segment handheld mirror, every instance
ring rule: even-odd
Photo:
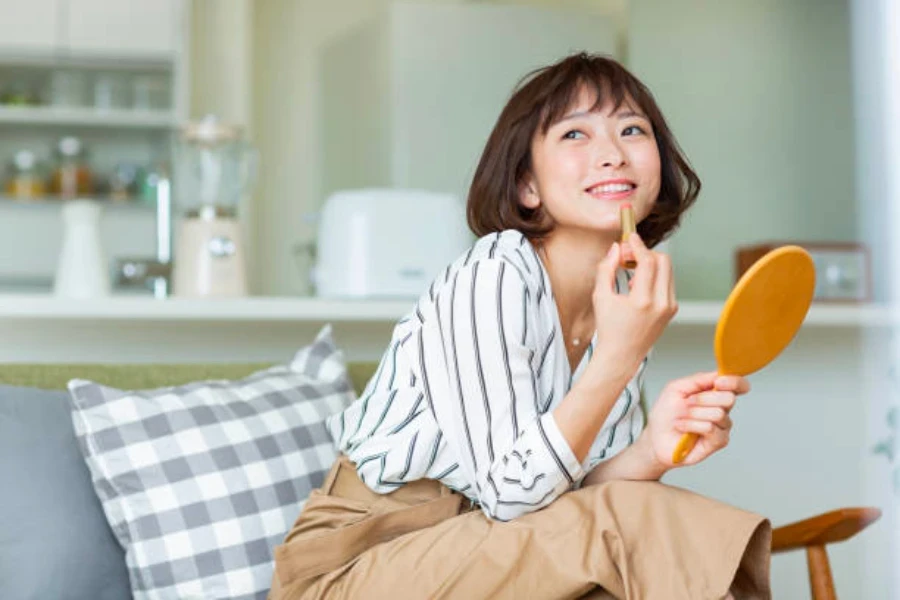
[[[812,301],[815,285],[815,270],[813,261],[808,252],[799,246],[788,245],[774,249],[757,261],[743,274],[725,302],[715,332],[714,349],[718,374],[745,376],[760,370],[777,357],[792,340],[804,321]],[[686,433],[681,438],[673,454],[673,462],[677,464],[683,461],[693,448],[698,438],[698,434]]]

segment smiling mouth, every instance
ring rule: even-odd
[[[591,195],[612,195],[621,194],[633,191],[636,187],[636,185],[632,183],[607,183],[605,184],[599,184],[586,189],[586,192]]]

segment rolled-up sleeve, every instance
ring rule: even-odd
[[[423,367],[429,382],[429,398],[436,419],[485,513],[493,519],[508,520],[546,506],[584,475],[583,469],[559,429],[551,412],[541,414],[538,401],[538,386],[534,366],[539,344],[534,298],[524,278],[512,264],[500,259],[482,259],[459,269],[441,290],[433,305],[434,314],[424,320],[422,344],[428,349]]]

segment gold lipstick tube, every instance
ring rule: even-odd
[[[622,231],[621,238],[622,243],[626,242],[631,234],[636,232],[636,227],[634,210],[631,204],[626,203],[621,206],[620,211],[621,227]],[[625,260],[623,257],[622,266],[627,269],[632,269],[636,268],[637,264],[635,260],[631,259]],[[624,248],[622,256],[624,257]]]

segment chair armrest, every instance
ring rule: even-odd
[[[846,540],[861,531],[880,517],[882,513],[879,508],[844,508],[812,517],[808,519],[782,526],[773,530],[772,543],[771,549],[773,553],[782,552],[812,546],[823,546],[830,543]]]

